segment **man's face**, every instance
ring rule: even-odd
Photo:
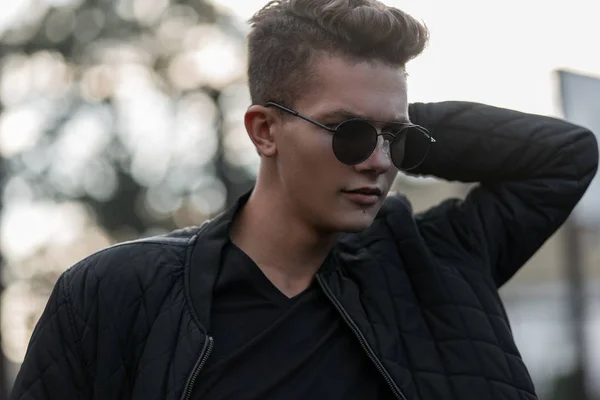
[[[278,125],[280,131],[275,133],[277,145],[276,167],[281,186],[295,216],[326,232],[357,232],[369,227],[379,210],[398,172],[380,142],[369,158],[360,164],[350,166],[339,162],[332,150],[332,133],[299,118],[284,115],[285,122]],[[401,70],[378,63],[353,63],[342,58],[323,56],[315,61],[314,68],[316,78],[311,85],[311,89],[291,106],[299,113],[326,125],[336,125],[345,120],[358,117],[381,121],[408,121],[408,107],[405,75]],[[380,191],[380,196],[361,195],[354,192],[361,189],[376,189]],[[373,123],[381,131],[386,124]]]

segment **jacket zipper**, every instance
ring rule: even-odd
[[[194,367],[192,372],[188,379],[182,395],[181,400],[190,400],[193,390],[196,381],[202,368],[205,364],[212,350],[214,343],[213,338],[209,336]]]
[[[349,314],[335,297],[320,275],[316,276],[318,282],[325,294],[337,310],[343,319],[353,332],[357,338],[361,346],[373,363],[391,389],[395,396],[400,400],[407,400],[405,396],[384,366],[368,343],[366,339],[358,327]]]

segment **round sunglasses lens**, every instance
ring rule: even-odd
[[[350,120],[339,125],[333,137],[333,152],[340,162],[349,165],[354,165],[362,162],[368,158],[375,148],[377,143],[377,132],[373,126],[366,121],[356,120]]]
[[[408,127],[399,132],[391,145],[391,154],[393,163],[401,170],[407,171],[416,168],[424,161],[428,154],[431,146],[431,141],[427,134],[418,127]]]

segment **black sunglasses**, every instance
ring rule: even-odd
[[[355,118],[343,121],[333,128],[306,117],[293,110],[275,102],[268,102],[265,106],[271,106],[302,119],[319,127],[333,133],[332,145],[334,154],[339,161],[347,165],[356,165],[368,159],[377,147],[379,136],[388,141],[389,147],[389,156],[396,167],[401,170],[406,171],[416,168],[424,161],[430,150],[431,145],[435,140],[424,127],[408,123],[393,122],[388,124],[399,127],[389,132],[379,132],[375,126],[367,119]]]

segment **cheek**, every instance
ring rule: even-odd
[[[280,178],[287,191],[294,194],[295,198],[306,206],[310,204],[310,209],[325,207],[330,207],[328,198],[333,200],[333,194],[337,193],[347,179],[348,167],[338,161],[334,156],[331,145],[332,139],[329,134],[318,132],[296,132],[299,134],[283,146],[279,155]]]
[[[391,167],[389,171],[385,173],[385,179],[387,186],[388,190],[391,188],[398,174],[398,170],[394,167]]]
[[[308,179],[314,179],[319,176],[314,173],[323,172],[331,169],[333,164],[337,162],[332,150],[332,137],[326,133],[310,131],[296,131],[289,135],[283,143],[279,146],[280,165],[288,172],[299,173],[300,171],[304,175],[309,175]]]

